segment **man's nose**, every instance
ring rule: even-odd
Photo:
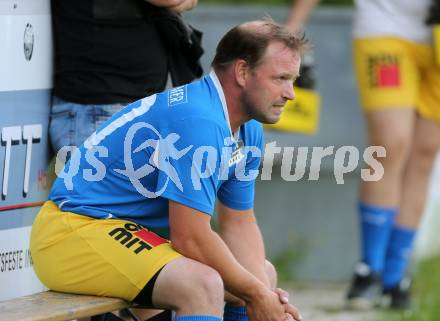
[[[289,100],[293,100],[295,98],[295,94],[293,86],[290,82],[289,84],[285,85],[284,88],[283,93],[283,97]]]

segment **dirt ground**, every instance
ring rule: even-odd
[[[371,311],[350,311],[344,308],[344,296],[346,288],[341,285],[311,285],[294,287],[289,289],[290,296],[289,301],[300,309],[304,321],[373,321],[377,320],[378,316],[377,312]]]

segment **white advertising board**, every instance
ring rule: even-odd
[[[2,48],[0,51],[0,91],[10,91],[23,90],[44,89],[51,88],[52,78],[52,49],[51,19],[49,14],[31,15],[5,15],[0,13],[0,43]]]
[[[31,227],[18,228],[0,231],[0,301],[12,298],[39,292],[46,290],[37,277],[32,267],[32,260],[29,249],[29,240]]]
[[[0,301],[31,294],[45,290],[34,273],[29,248],[29,239],[32,222],[43,201],[47,199],[48,188],[47,177],[49,160],[48,129],[52,82],[52,38],[50,8],[50,0],[0,0],[0,170]]]

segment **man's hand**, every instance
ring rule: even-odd
[[[289,303],[289,293],[281,288],[278,288],[273,291],[278,295],[280,302],[284,305],[285,311],[285,317],[284,321],[289,321],[293,320],[300,321],[302,318],[297,308]]]
[[[199,0],[145,0],[148,2],[156,6],[166,8],[168,9],[179,13],[190,10],[196,6],[198,1]]]
[[[276,288],[274,291],[279,297],[281,303],[285,304],[289,303],[289,293],[286,291],[280,288]]]
[[[301,316],[296,308],[292,305],[288,303],[288,292],[278,288],[273,291],[268,290],[246,303],[246,308],[250,321],[301,321]]]
[[[263,291],[251,299],[250,301],[246,302],[246,308],[248,316],[250,321],[283,321],[286,317],[285,313],[285,309],[283,305],[280,301],[279,296],[275,292],[268,289],[264,289]]]
[[[184,0],[179,4],[175,6],[169,8],[169,9],[178,13],[185,12],[183,11],[188,11],[192,9],[197,5],[198,1],[199,0]]]

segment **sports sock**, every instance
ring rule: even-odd
[[[224,316],[223,320],[226,321],[248,321],[248,317],[247,315],[246,308],[242,306],[240,307],[231,306],[227,304],[226,303],[224,310]]]
[[[382,208],[382,207],[359,203],[359,211],[361,227],[362,259],[371,269],[374,272],[382,272],[384,265],[385,255],[395,216],[398,210],[394,208]]]
[[[174,319],[174,321],[222,321],[222,319],[220,317],[207,315],[192,315],[188,316],[179,316]]]
[[[386,290],[397,285],[403,277],[410,257],[415,236],[417,230],[400,226],[394,226],[391,235],[386,254],[383,276],[383,285]]]

